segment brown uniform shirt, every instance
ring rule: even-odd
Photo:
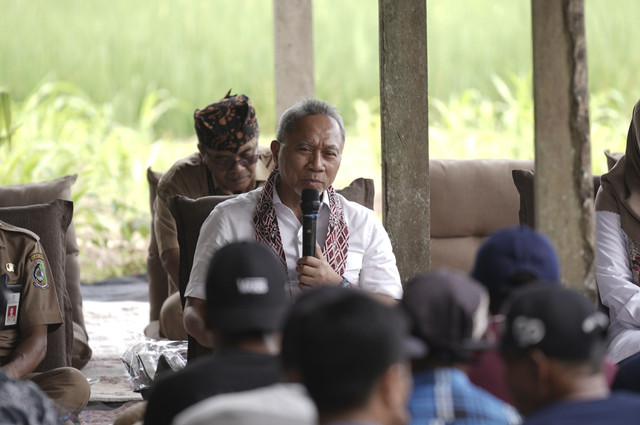
[[[10,302],[5,311],[0,312],[0,320],[5,324],[5,328],[0,330],[0,358],[9,356],[19,341],[19,332],[37,325],[60,325],[63,321],[55,288],[48,261],[37,235],[26,229],[20,228],[0,221],[0,279],[6,280],[12,300],[16,301],[16,294],[19,294],[19,304],[16,309],[15,303]],[[14,316],[17,309],[17,318]]]
[[[178,161],[163,175],[158,183],[157,194],[154,205],[155,209],[153,224],[160,255],[169,249],[178,248],[177,233],[175,222],[167,206],[167,201],[171,196],[180,195],[195,199],[210,195],[206,175],[206,168],[199,151]],[[263,185],[273,167],[272,155],[269,149],[265,147],[258,147],[260,158],[256,165],[255,177],[256,185],[250,189]],[[214,186],[217,190],[217,183],[214,179]],[[215,193],[219,195],[226,195],[229,193]]]

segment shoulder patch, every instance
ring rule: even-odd
[[[49,286],[46,274],[45,267],[43,263],[37,263],[34,268],[33,274],[34,280],[34,286],[35,286],[41,289],[45,289],[49,288]]]
[[[33,253],[29,258],[30,261],[43,260],[44,260],[44,258],[43,254],[39,253]]]

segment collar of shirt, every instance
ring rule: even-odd
[[[294,298],[299,294],[298,279],[296,269],[296,264],[298,260],[302,255],[302,225],[291,209],[282,202],[276,190],[273,190],[273,203],[276,214],[287,265],[288,274],[289,278],[290,292]],[[317,221],[316,236],[318,244],[323,248],[325,244],[327,235],[330,211],[328,200],[328,196],[323,192],[322,199]]]

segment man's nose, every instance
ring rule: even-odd
[[[241,171],[246,168],[242,163],[241,158],[236,157],[234,160],[235,161],[231,169],[231,171]]]
[[[324,161],[324,159],[321,152],[319,151],[314,151],[310,159],[310,164],[312,168],[316,171],[324,171],[325,166]]]

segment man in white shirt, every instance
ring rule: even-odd
[[[324,285],[357,287],[386,300],[401,299],[402,287],[389,237],[374,212],[337,194],[331,185],[340,167],[346,132],[341,117],[333,105],[314,99],[305,99],[288,109],[281,118],[271,149],[276,166],[263,187],[224,202],[214,209],[201,228],[189,282],[185,293],[186,301],[184,316],[185,329],[203,345],[212,346],[205,331],[206,304],[205,287],[206,273],[210,259],[218,249],[230,242],[240,240],[257,240],[272,247],[288,272],[289,280],[286,290],[292,299],[301,291]],[[315,188],[321,195],[321,205],[318,216],[316,257],[302,257],[302,215],[300,207],[301,192],[306,188]]]

